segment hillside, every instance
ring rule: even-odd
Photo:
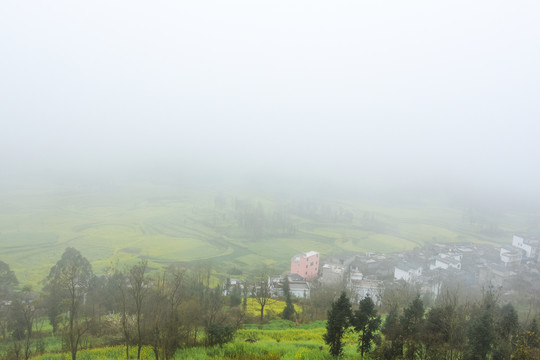
[[[387,202],[358,198],[345,200],[320,196],[306,196],[288,197],[251,192],[183,191],[170,186],[159,186],[148,183],[140,183],[127,186],[63,190],[53,189],[5,194],[0,197],[0,259],[10,265],[22,284],[37,285],[67,246],[75,247],[90,260],[96,272],[100,273],[113,264],[129,265],[144,257],[148,259],[151,267],[158,268],[171,263],[211,260],[218,272],[225,274],[236,268],[245,270],[260,262],[271,264],[278,270],[286,271],[291,256],[299,252],[317,249],[323,256],[345,252],[392,252],[410,249],[428,242],[507,242],[512,233],[534,229],[536,214],[480,209],[473,206],[453,204],[446,200],[422,198],[412,200]]]

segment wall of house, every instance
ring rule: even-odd
[[[408,272],[396,267],[394,273],[394,279],[396,280],[400,280],[402,279],[406,281],[407,282],[409,282],[410,278],[410,276],[409,272]]]
[[[292,258],[291,263],[291,273],[297,274],[301,276],[305,279],[312,279],[318,275],[319,265],[319,254],[315,252],[309,256],[305,256],[305,254],[298,255]]]
[[[533,247],[525,243],[525,242],[524,238],[514,235],[513,237],[512,244],[513,246],[525,251],[525,255],[528,257],[534,257],[535,255]]]
[[[298,283],[300,284],[290,284],[290,291],[291,295],[296,297],[299,298],[309,298],[310,296],[310,290],[309,286],[305,283],[304,284]]]

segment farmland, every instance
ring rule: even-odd
[[[292,322],[284,320],[275,320],[261,327],[257,326],[247,326],[237,332],[234,341],[221,347],[217,346],[208,348],[200,347],[181,349],[176,352],[175,359],[273,359],[332,359],[322,338],[325,331],[325,322],[317,322],[296,326]],[[78,359],[125,359],[125,348],[121,346],[105,347],[80,351]],[[351,334],[345,338],[345,358],[357,358],[355,339]],[[35,360],[59,360],[65,358],[65,354],[57,353],[48,353],[41,356],[36,356]],[[153,359],[154,355],[150,347],[144,347],[140,359]],[[254,339],[256,343],[246,343],[245,339]]]
[[[422,199],[412,202],[388,204],[360,199],[339,199],[310,196],[300,196],[291,199],[265,193],[232,191],[228,193],[207,190],[189,191],[146,183],[137,183],[120,187],[88,189],[48,189],[6,193],[0,196],[0,259],[9,264],[16,274],[21,285],[31,284],[37,286],[67,246],[75,247],[90,260],[96,273],[102,273],[112,265],[128,266],[143,258],[148,259],[151,268],[157,269],[173,263],[186,263],[203,260],[212,261],[217,272],[224,275],[233,268],[246,270],[258,263],[270,264],[280,271],[286,271],[291,256],[299,252],[317,249],[323,256],[347,252],[393,252],[407,250],[428,242],[459,242],[464,241],[501,243],[507,240],[513,231],[526,231],[535,224],[536,214],[483,212],[476,209],[439,200]]]

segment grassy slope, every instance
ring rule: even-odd
[[[204,348],[200,347],[196,348],[181,349],[177,351],[175,359],[280,359],[332,359],[322,338],[325,331],[325,322],[317,322],[296,326],[291,322],[279,320],[275,320],[259,329],[252,326],[238,331],[233,342],[221,347]],[[123,346],[82,350],[78,355],[78,359],[120,359],[125,358]],[[358,358],[354,337],[350,334],[344,338],[344,359]],[[62,354],[49,353],[35,358],[39,360],[57,360],[64,358]],[[141,359],[154,359],[150,348],[145,347]],[[257,343],[246,343],[245,339],[256,339]],[[134,350],[131,355],[135,355]]]
[[[508,240],[511,233],[527,226],[534,214],[505,214],[496,218],[497,234],[486,235],[485,228],[490,219],[471,222],[465,210],[446,206],[440,203],[420,203],[403,206],[317,200],[322,204],[352,214],[352,221],[326,221],[312,217],[289,213],[289,218],[297,227],[296,234],[267,234],[256,241],[240,227],[235,214],[235,203],[238,199],[262,206],[266,215],[270,217],[274,210],[288,206],[286,201],[250,194],[219,195],[223,199],[218,205],[215,193],[182,193],[177,190],[156,188],[148,184],[139,184],[113,191],[18,194],[0,197],[0,260],[7,262],[15,271],[22,284],[37,284],[48,272],[67,246],[73,246],[91,261],[96,272],[102,272],[116,261],[125,267],[143,257],[149,258],[151,267],[158,268],[174,262],[188,262],[203,259],[213,259],[221,272],[230,267],[248,268],[260,262],[272,264],[279,270],[286,271],[291,256],[299,252],[317,250],[324,256],[332,253],[373,251],[388,252],[407,250],[428,242],[477,241],[503,242]]]

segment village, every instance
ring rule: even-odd
[[[346,289],[356,303],[367,296],[371,297],[374,303],[380,305],[382,296],[386,287],[399,282],[408,284],[417,289],[418,293],[436,298],[445,284],[454,284],[463,288],[479,288],[493,286],[506,295],[540,292],[540,241],[524,236],[514,235],[508,243],[501,246],[486,244],[465,243],[431,244],[407,252],[386,254],[375,253],[334,255],[323,259],[317,251],[310,251],[296,255],[291,258],[290,271],[282,275],[268,276],[268,286],[272,297],[283,297],[283,284],[286,277],[289,282],[290,294],[299,299],[309,299],[312,287],[334,287]],[[224,289],[225,294],[229,293],[233,286],[242,281],[232,277]]]

